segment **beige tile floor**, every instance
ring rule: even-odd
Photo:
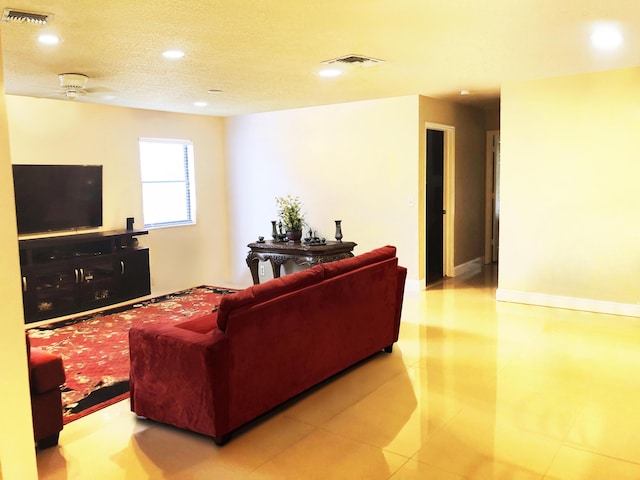
[[[490,268],[472,277],[450,279],[426,291],[406,293],[400,340],[391,355],[380,354],[243,429],[223,449],[216,446],[209,438],[135,418],[124,401],[65,426],[59,447],[38,453],[40,479],[301,479],[640,479],[640,320],[630,318],[495,302],[496,270]]]

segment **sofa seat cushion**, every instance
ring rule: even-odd
[[[56,389],[66,381],[62,358],[38,347],[32,347],[30,350],[29,362],[30,374],[30,383],[32,393],[42,393]]]
[[[261,284],[254,285],[238,292],[223,296],[218,311],[218,326],[222,331],[226,331],[228,315],[231,311],[250,305],[264,302],[269,300],[320,282],[324,279],[324,270],[317,268],[311,268],[278,278],[273,279]]]
[[[211,313],[176,323],[174,327],[180,328],[198,333],[209,333],[214,331],[217,327],[218,312],[216,311]]]

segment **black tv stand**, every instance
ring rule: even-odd
[[[148,234],[147,230],[116,230],[99,232],[25,239],[19,240],[20,260],[25,323],[29,323],[97,308],[150,294],[149,249],[138,245],[136,237]]]

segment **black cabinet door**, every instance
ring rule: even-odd
[[[108,255],[103,257],[96,257],[82,261],[77,264],[77,268],[79,272],[78,293],[78,301],[82,309],[85,310],[96,308],[113,303],[118,294],[118,281],[116,261],[117,257],[112,255]]]
[[[124,299],[130,299],[150,294],[149,250],[146,248],[125,251],[120,254],[120,259],[118,267],[121,279],[120,282],[120,296]]]
[[[78,287],[80,280],[80,271],[71,265],[64,263],[47,268],[25,269],[22,273],[23,307],[26,321],[31,322],[75,312],[78,301]]]

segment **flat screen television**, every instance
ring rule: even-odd
[[[18,165],[13,167],[13,174],[18,234],[24,234],[97,227],[102,226],[103,216],[102,189],[102,165]]]

